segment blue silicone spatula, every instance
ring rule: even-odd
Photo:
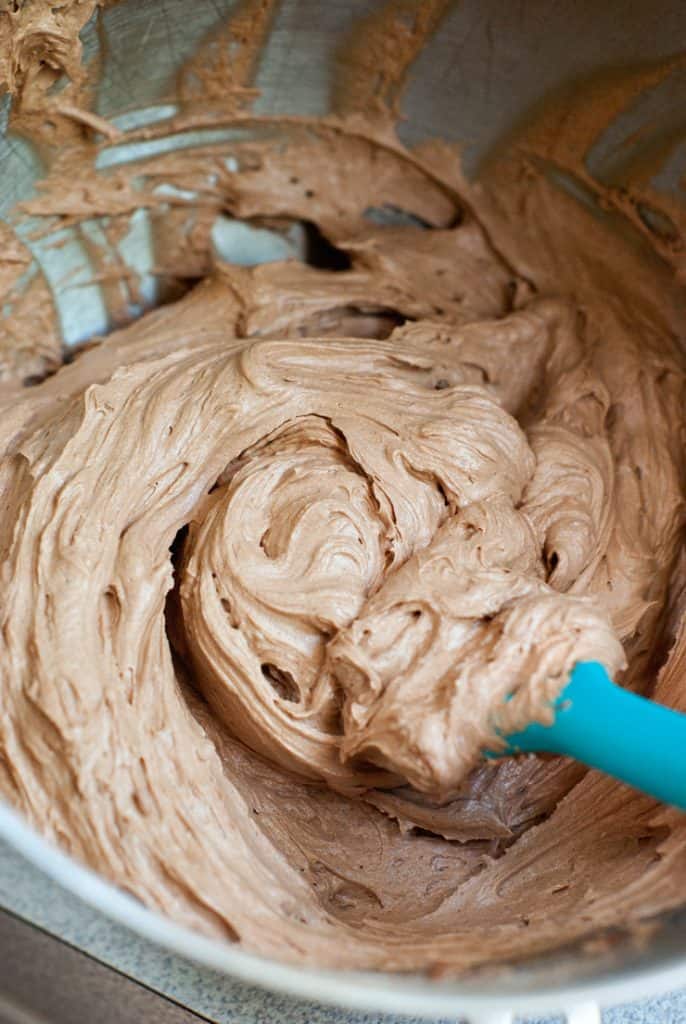
[[[501,753],[544,752],[563,754],[600,770],[664,802],[686,811],[686,715],[634,694],[613,683],[602,664],[593,661],[578,663],[571,674],[570,681],[555,702],[555,720],[550,726],[533,723],[520,732],[507,736],[507,749]]]

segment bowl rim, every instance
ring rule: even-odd
[[[472,1022],[507,1019],[509,1014],[567,1012],[584,1004],[610,1005],[655,995],[686,985],[686,955],[663,967],[640,966],[628,975],[544,986],[525,993],[483,994],[458,981],[433,980],[425,976],[370,972],[337,971],[281,963],[221,941],[205,937],[148,908],[43,838],[15,811],[0,801],[0,837],[43,873],[91,907],[154,944],[236,980],[293,997],[356,1010],[408,1014],[424,1017],[467,1015]]]

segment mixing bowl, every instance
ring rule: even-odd
[[[649,4],[624,0],[530,0],[508,3],[497,0],[464,0],[448,7],[432,38],[415,60],[403,99],[400,137],[410,145],[436,136],[463,143],[466,168],[470,173],[545,96],[606,68],[651,63],[671,55],[686,33],[686,7],[677,0],[656,0]],[[572,948],[497,972],[451,980],[377,974],[346,974],[285,966],[198,936],[150,912],[40,839],[10,809],[0,806],[0,834],[42,870],[101,911],[156,942],[232,976],[305,997],[360,1008],[493,1022],[509,1020],[513,1013],[567,1012],[569,1021],[598,1021],[598,1006],[686,984],[686,911],[669,914],[640,947],[621,938],[600,948]],[[163,121],[173,110],[179,68],[237,5],[221,0],[123,0],[102,10],[82,31],[85,59],[100,62],[95,111],[118,129]],[[322,115],[330,109],[333,70],[349,59],[365,60],[362,46],[352,59],[341,47],[359,21],[385,6],[366,0],[281,0],[262,50],[254,83],[260,91],[257,110],[280,115]],[[119,257],[140,275],[141,286],[119,317],[136,317],[146,307],[171,296],[172,283],[153,273],[156,241],[147,212],[141,210],[126,238],[112,241],[95,221],[82,231],[63,229],[38,235],[25,219],[21,232],[54,295],[64,340],[71,345],[113,327],[112,315],[90,265],[91,245],[117,247]],[[611,180],[624,144],[640,128],[642,145],[655,145],[679,131],[686,96],[686,72],[676,68],[659,86],[640,98],[609,127],[591,153],[592,171]],[[43,171],[38,154],[25,139],[5,133],[0,138],[0,216],[8,218],[18,202],[30,196]],[[220,223],[213,235],[216,248],[226,257],[251,263],[297,251],[299,240],[265,232],[238,235],[229,223]],[[211,145],[223,137],[219,130],[109,148],[102,156],[102,166],[128,162],[164,146]],[[686,149],[676,145],[657,182],[665,189],[675,186],[686,167]],[[422,6],[419,0],[397,5],[408,15]],[[9,101],[0,105],[0,126],[6,127]]]

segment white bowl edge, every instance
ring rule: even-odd
[[[14,811],[0,801],[0,836],[36,867],[87,904],[150,941],[191,960],[235,979],[295,997],[365,1011],[410,1014],[426,1017],[467,1015],[473,1022],[504,1019],[510,1014],[532,1014],[568,1012],[589,1001],[605,1006],[661,994],[686,984],[686,957],[683,963],[665,968],[637,970],[632,980],[593,981],[517,995],[482,995],[462,989],[459,982],[436,982],[424,977],[364,972],[340,972],[288,965],[269,960],[226,943],[204,937],[163,917],[147,908],[45,840]]]

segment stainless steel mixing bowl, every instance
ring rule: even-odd
[[[652,61],[674,53],[686,38],[686,3],[675,0],[464,0],[454,5],[414,65],[403,103],[402,139],[410,143],[437,136],[463,141],[469,171],[547,93],[604,67]],[[613,948],[594,953],[570,948],[503,973],[451,981],[384,975],[345,975],[283,966],[199,937],[149,912],[39,839],[10,811],[0,805],[0,834],[55,879],[107,914],[157,942],[235,977],[323,1001],[396,1012],[469,1018],[472,1022],[508,1021],[512,1012],[566,1011],[574,1022],[598,1020],[597,1006],[686,984],[686,912],[670,914],[640,950],[619,939]],[[101,53],[101,79],[96,102],[97,112],[121,127],[151,122],[171,113],[177,71],[209,31],[220,25],[236,5],[225,0],[124,0],[101,13],[104,35],[93,20],[82,33],[87,59]],[[262,55],[256,79],[260,110],[281,114],[321,114],[328,111],[333,70],[340,57],[340,44],[360,18],[383,6],[383,0],[282,0]],[[39,240],[23,234],[56,297],[64,337],[70,344],[110,327],[99,287],[89,282],[88,252],[77,236],[62,232],[57,250],[53,238]],[[663,134],[681,129],[686,101],[686,71],[677,69],[614,124],[592,153],[595,169],[610,176],[619,145],[638,127]],[[7,217],[17,202],[29,196],[41,172],[39,159],[26,141],[5,134],[8,100],[0,108],[0,217]],[[154,256],[147,218],[143,213],[124,243],[124,257],[143,277],[143,306],[159,299],[159,281],[149,274]],[[240,238],[242,256],[255,263],[269,255],[269,245],[284,245],[284,239]],[[659,181],[669,188],[686,170],[686,147],[676,147]],[[216,243],[231,255],[236,246],[229,230]],[[125,163],[142,151],[130,148],[108,157]],[[172,144],[193,144],[192,136]]]

